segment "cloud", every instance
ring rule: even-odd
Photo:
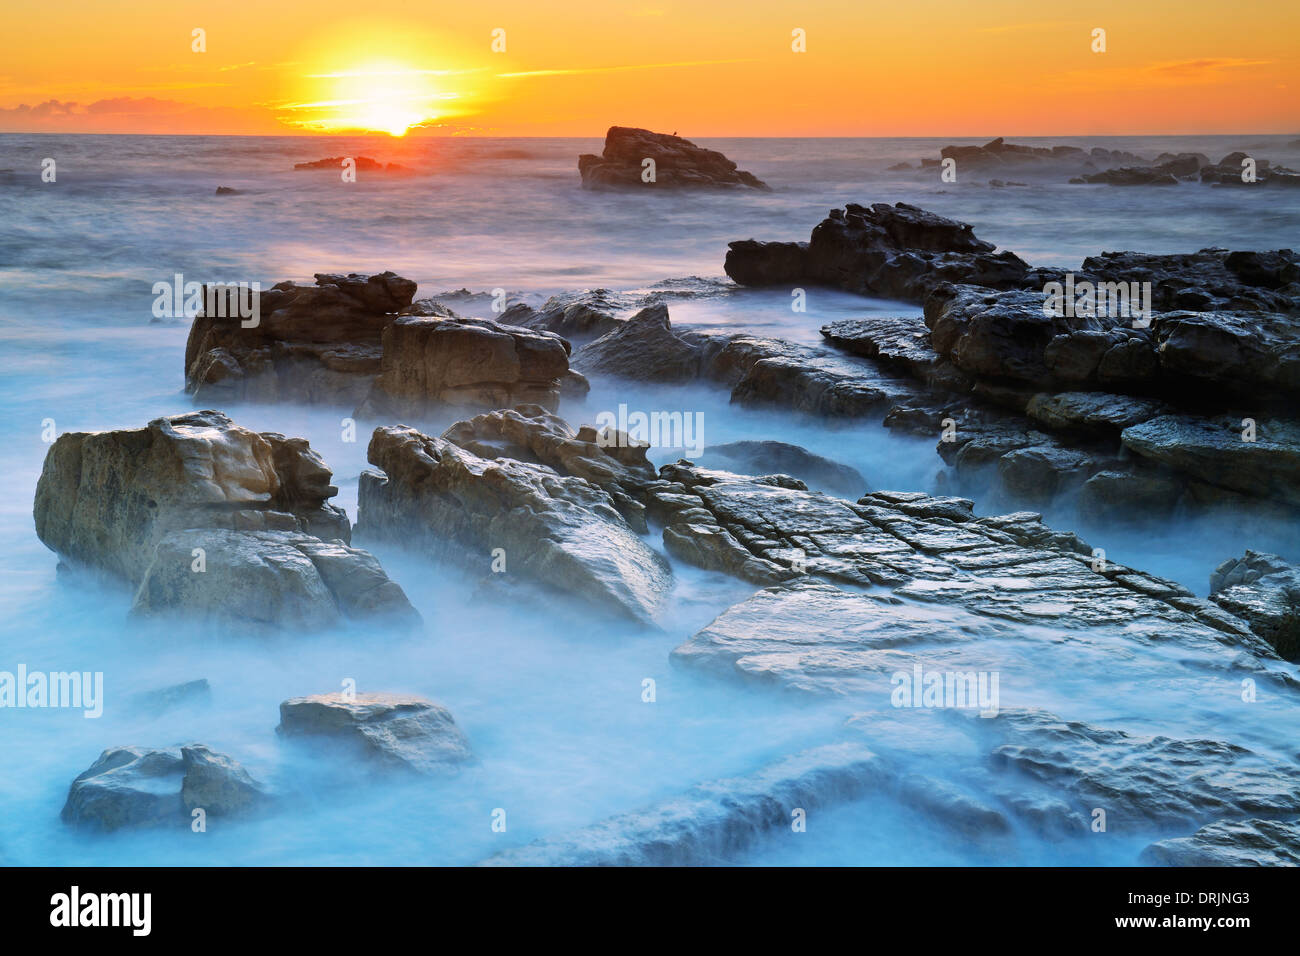
[[[1268,65],[1273,62],[1269,60],[1254,60],[1242,58],[1205,58],[1199,59],[1167,62],[1150,65],[1144,69],[1155,75],[1183,79],[1199,79],[1226,69],[1233,69]]]
[[[85,108],[85,112],[90,115],[114,114],[149,115],[184,112],[194,108],[189,104],[171,100],[163,100],[152,97],[136,98],[127,96],[95,101]]]
[[[0,115],[18,116],[39,119],[73,114],[78,104],[74,102],[62,102],[56,99],[51,99],[33,106],[23,104],[10,108],[0,108]]]

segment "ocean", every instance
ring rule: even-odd
[[[579,187],[577,154],[600,151],[599,139],[346,138],[0,135],[0,669],[103,671],[106,712],[96,720],[70,710],[0,711],[0,862],[15,864],[471,864],[495,851],[671,797],[703,779],[749,772],[784,754],[838,738],[846,713],[888,706],[888,701],[794,700],[670,669],[667,652],[753,589],[727,577],[678,565],[673,608],[662,632],[644,633],[523,594],[515,606],[483,595],[464,569],[367,542],[425,617],[425,631],[412,637],[362,630],[256,639],[234,632],[205,636],[127,621],[130,593],[56,572],[57,559],[35,536],[31,504],[50,433],[127,427],[195,407],[182,391],[187,320],[153,317],[157,281],[310,281],[314,272],[395,272],[419,282],[417,298],[504,288],[510,300],[538,305],[555,292],[584,289],[666,293],[674,325],[742,329],[820,347],[825,322],[865,314],[917,314],[917,306],[810,289],[806,313],[792,312],[788,290],[736,289],[722,273],[727,243],[737,239],[804,239],[833,206],[904,201],[974,225],[976,234],[1036,265],[1069,267],[1103,251],[1189,252],[1212,245],[1244,250],[1295,247],[1300,237],[1300,190],[1069,185],[1041,182],[991,188],[982,176],[951,183],[886,167],[936,156],[948,139],[709,139],[681,131],[767,181],[772,192],[661,194],[586,192]],[[1186,705],[1207,692],[1180,667],[1175,649],[1114,653],[1082,642],[1065,671],[1036,664],[1034,649],[1007,650],[1002,704],[1044,706],[1074,717],[1172,735],[1225,733],[1291,759],[1300,716],[1268,698],[1251,708]],[[126,833],[90,838],[58,821],[69,782],[110,745],[164,746],[194,740],[235,756],[287,801],[275,819],[212,827],[208,833]],[[335,690],[348,678],[362,689],[421,693],[448,706],[470,738],[480,763],[438,784],[386,783],[358,775],[340,787],[312,757],[283,747],[273,732],[282,698]],[[701,386],[653,388],[596,380],[585,404],[560,409],[576,426],[621,403],[702,413],[707,444],[756,437],[791,442],[858,468],[872,489],[935,491],[941,466],[932,441],[889,432],[876,421],[833,424],[786,412],[732,408],[724,390]],[[1111,863],[1127,861],[1155,835],[1146,831],[1062,846],[1025,833],[1004,857],[959,844],[892,802],[873,798],[825,813],[799,842],[772,836],[745,863]],[[1251,547],[1299,559],[1297,528],[1175,518],[1157,530],[1088,529],[1066,509],[1048,509],[1049,522],[1105,546],[1112,559],[1177,580],[1203,596],[1214,565]],[[226,409],[241,425],[307,437],[331,467],[353,520],[366,443],[341,440],[340,408],[244,406]],[[1300,159],[1293,137],[1017,138],[1026,144],[1100,146],[1146,155],[1199,150],[1215,161],[1238,149],[1295,168]],[[211,706],[161,717],[129,706],[132,694],[201,677],[213,685]],[[352,184],[331,170],[295,171],[292,165],[331,156],[365,156],[410,167],[409,174],[360,172]],[[959,754],[918,757],[918,769],[942,775]],[[470,315],[490,315],[484,295],[452,306]],[[658,702],[641,702],[644,678],[657,680]],[[497,808],[509,813],[505,834],[490,827]],[[55,160],[55,182],[41,181],[43,160]]]

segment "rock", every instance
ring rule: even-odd
[[[1253,631],[1269,643],[1283,659],[1294,661],[1300,660],[1300,566],[1293,565],[1276,555],[1246,550],[1244,557],[1223,562],[1215,569],[1210,582],[1210,600],[1227,611],[1249,623]]]
[[[573,359],[573,368],[587,375],[603,374],[643,381],[674,383],[693,381],[701,375],[702,356],[699,343],[679,336],[672,330],[667,306],[659,303],[643,309],[625,323],[578,350]]]
[[[624,295],[603,289],[551,296],[539,311],[522,304],[513,306],[501,315],[501,322],[533,330],[553,332],[572,342],[583,343],[602,336],[620,327],[624,322],[614,315],[625,308]]]
[[[1195,824],[1228,812],[1241,815],[1296,814],[1300,809],[1300,770],[1293,764],[1279,763],[1238,745],[1214,739],[1186,739],[1134,734],[1066,720],[1041,710],[1019,709],[1004,712],[982,724],[982,729],[1003,739],[992,751],[991,760],[998,769],[1011,770],[1048,785],[1081,806],[1106,808],[1110,828]]]
[[[295,163],[294,170],[315,170],[320,169],[339,170],[349,161],[354,163],[357,172],[410,172],[409,168],[396,163],[383,163],[366,156],[352,157],[338,156],[307,162]]]
[[[51,445],[36,489],[34,512],[37,534],[45,544],[69,562],[106,571],[137,584],[153,560],[157,544],[171,531],[216,527],[233,531],[288,530],[350,541],[347,514],[327,501],[338,491],[331,483],[331,471],[305,440],[243,429],[221,412],[208,410],[156,419],[143,428],[98,432],[66,432]]]
[[[1157,313],[1181,310],[1208,311],[1255,311],[1294,314],[1300,309],[1300,256],[1290,250],[1266,252],[1234,251],[1215,248],[1188,254],[1153,254],[1134,252],[1108,252],[1085,258],[1076,275],[1076,281],[1133,283],[1151,283],[1151,308]]]
[[[104,751],[91,767],[74,779],[60,817],[65,823],[103,831],[153,826],[190,826],[192,810],[202,808],[209,817],[242,816],[261,808],[269,800],[266,794],[237,762],[198,743],[182,747],[164,750],[117,746]]]
[[[132,614],[149,615],[172,612],[215,617],[233,617],[249,624],[289,630],[329,628],[349,620],[385,622],[404,627],[417,627],[421,620],[400,587],[387,577],[378,561],[366,551],[292,531],[246,532],[217,529],[192,529],[170,532],[158,543],[153,561],[145,573],[132,605]],[[201,549],[204,572],[194,573],[195,549]]]
[[[1014,449],[1001,456],[997,464],[999,480],[1004,488],[1019,501],[1047,503],[1068,487],[1082,483],[1100,468],[1100,463],[1085,453],[1049,445]]]
[[[161,714],[177,707],[209,704],[211,700],[211,689],[209,683],[205,678],[135,694],[131,699],[132,710],[154,714]]]
[[[242,193],[242,191],[231,187],[223,186],[218,186],[214,194],[218,196],[227,195],[237,195]]]
[[[452,555],[463,563],[466,548],[481,555],[486,569],[493,549],[504,549],[508,570],[584,599],[599,609],[645,623],[654,622],[672,580],[664,559],[649,549],[620,513],[614,496],[584,478],[561,474],[548,466],[509,459],[484,459],[442,438],[433,438],[406,427],[377,427],[368,448],[369,460],[383,472],[365,471],[360,482],[358,528],[376,539],[389,539],[438,555]]]
[[[560,384],[569,371],[569,344],[559,336],[479,319],[407,317],[390,322],[384,329],[381,371],[370,393],[357,414],[366,417],[419,417],[433,405],[495,409],[521,403],[536,403],[554,410],[558,407]]]
[[[1179,180],[1173,169],[1184,169],[1186,164],[1178,163],[1170,166],[1142,167],[1120,167],[1082,176],[1078,179],[1085,183],[1127,186],[1167,185],[1177,185]]]
[[[1244,440],[1242,419],[1224,417],[1209,419],[1168,414],[1125,429],[1121,435],[1124,446],[1139,455],[1178,470],[1216,487],[1294,505],[1300,504],[1300,424],[1291,421],[1262,419],[1256,424],[1255,441]]]
[[[369,276],[316,274],[316,286],[300,286],[287,281],[253,294],[257,301],[247,303],[258,324],[250,326],[230,307],[223,309],[225,315],[198,314],[192,324],[185,352],[186,390],[200,400],[242,401],[299,401],[352,405],[363,398],[380,369],[382,333],[399,312],[411,305],[417,284],[389,272]]]
[[[962,391],[970,390],[972,380],[954,367],[931,347],[929,330],[920,316],[905,317],[874,317],[837,321],[822,327],[821,333],[833,345],[850,353],[867,357],[903,371],[933,387]]]
[[[788,757],[748,776],[712,781],[699,785],[674,798],[642,810],[615,816],[563,837],[544,839],[491,856],[484,864],[502,866],[591,866],[714,865],[727,861],[758,843],[769,832],[790,825],[792,807],[811,811],[856,799],[881,788],[891,775],[884,761],[860,743],[827,745]]]
[[[346,514],[327,500],[336,493],[330,470],[305,440],[243,429],[219,411],[204,411],[156,419],[141,429],[61,435],[49,450],[35,496],[34,514],[38,537],[68,563],[104,572],[137,588],[133,612],[183,611],[290,628],[333,624],[342,617],[392,620],[412,625],[419,619],[403,593],[368,552],[346,546],[351,530]]]
[[[1149,846],[1143,851],[1139,863],[1148,866],[1228,867],[1233,866],[1300,866],[1300,823],[1265,819],[1249,819],[1238,821],[1221,821],[1202,827],[1189,837],[1162,840]]]
[[[830,491],[857,496],[866,490],[866,479],[855,469],[810,452],[802,447],[777,441],[746,441],[709,445],[707,452],[696,463],[710,468],[714,459],[721,459],[726,470],[755,475],[777,473],[788,474],[823,487]]]
[[[751,174],[737,169],[736,164],[720,152],[699,147],[690,141],[673,135],[654,133],[644,129],[613,126],[607,132],[602,156],[584,154],[579,157],[578,166],[584,188],[657,188],[744,187],[767,189],[766,185]],[[647,183],[643,178],[646,158],[654,161],[654,178]]]
[[[349,701],[338,695],[320,695],[288,699],[280,704],[280,722],[276,732],[288,737],[328,738],[344,743],[362,757],[384,767],[426,774],[446,773],[473,759],[467,739],[446,708],[420,697],[391,694],[361,694]]]
[[[1131,521],[1139,524],[1166,517],[1177,508],[1184,490],[1183,482],[1172,476],[1147,470],[1140,473],[1111,470],[1103,470],[1089,477],[1080,488],[1078,502],[1080,513],[1094,521]]]
[[[1182,379],[1192,391],[1211,385],[1220,391],[1254,398],[1283,392],[1300,393],[1300,318],[1269,312],[1178,311],[1161,315],[1155,320],[1154,329],[1161,368],[1166,377]]]
[[[878,202],[869,208],[854,203],[834,211],[814,229],[805,249],[797,249],[798,244],[759,243],[752,240],[730,243],[724,267],[728,275],[743,285],[763,285],[802,282],[826,285],[860,293],[920,303],[931,289],[944,282],[962,282],[994,288],[1016,288],[1025,283],[1029,267],[1011,252],[994,254],[994,246],[975,237],[970,226],[903,203],[892,206]],[[802,262],[802,274],[792,271]]]
[[[1173,411],[1170,406],[1161,401],[1101,392],[1065,392],[1056,394],[1038,393],[1032,397],[1026,408],[1026,415],[1037,423],[1051,429],[1117,437],[1123,429]]]
[[[1251,181],[1244,178],[1247,166],[1245,161],[1249,158],[1246,153],[1234,152],[1225,157],[1217,164],[1204,165],[1199,171],[1199,176],[1202,182],[1223,186],[1295,186],[1300,185],[1300,176],[1293,171],[1273,166],[1269,160],[1257,159],[1254,164],[1254,177]]]

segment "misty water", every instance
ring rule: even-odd
[[[850,713],[881,712],[871,745],[939,778],[974,758],[909,736],[908,722],[889,718],[889,683],[862,699],[809,699],[672,668],[668,652],[754,588],[674,561],[675,594],[661,631],[642,630],[516,582],[507,593],[483,585],[483,555],[448,565],[362,538],[424,616],[424,631],[406,635],[370,628],[253,638],[233,626],[129,621],[130,589],[55,570],[58,560],[35,536],[31,503],[47,447],[41,433],[128,427],[195,407],[182,390],[187,320],[153,320],[155,281],[310,281],[313,272],[396,272],[419,282],[417,297],[498,288],[534,306],[556,291],[596,288],[644,292],[667,289],[673,324],[753,331],[819,347],[825,321],[868,314],[916,314],[917,307],[810,289],[807,313],[791,312],[789,291],[737,290],[721,273],[728,240],[803,239],[833,205],[905,201],[974,224],[976,234],[1039,265],[1073,266],[1101,251],[1186,252],[1209,246],[1262,249],[1296,246],[1300,195],[1186,185],[1160,188],[924,182],[885,167],[934,155],[945,140],[705,140],[775,187],[770,194],[633,195],[583,192],[578,185],[576,154],[599,151],[598,140],[430,140],[4,135],[0,149],[0,669],[103,671],[104,716],[59,709],[0,711],[0,862],[15,864],[460,864],[674,796],[698,782],[751,772],[787,753],[859,735],[843,726]],[[1149,734],[1223,736],[1291,760],[1300,716],[1266,694],[1254,708],[1223,707],[1181,650],[1152,651],[1085,639],[1048,644],[997,640],[980,651],[1002,676],[1001,707],[1039,705],[1062,715]],[[58,821],[69,783],[109,745],[168,746],[195,740],[233,756],[285,801],[268,819],[212,826],[201,838],[187,831],[87,836]],[[446,781],[401,782],[354,772],[275,736],[280,700],[336,691],[347,678],[361,690],[418,693],[446,705],[469,737],[478,763]],[[700,414],[705,445],[750,438],[788,441],[859,469],[871,490],[943,491],[934,440],[890,432],[876,421],[832,423],[788,412],[733,407],[724,388],[639,386],[597,378],[586,401],[560,407],[575,426],[619,405]],[[960,841],[883,795],[825,811],[798,838],[778,832],[737,862],[806,864],[1127,863],[1157,834],[1132,833],[1106,841],[1044,842],[1025,833],[999,853]],[[1203,596],[1212,567],[1250,547],[1298,559],[1296,527],[1181,516],[1153,527],[1088,528],[1063,504],[1045,510],[1050,523],[1106,548],[1111,559],[1176,580]],[[367,435],[345,441],[345,408],[243,405],[224,409],[242,426],[306,437],[334,470],[339,499],[354,521]],[[1300,156],[1279,137],[1047,140],[1154,154],[1199,149],[1215,161],[1238,148],[1296,167]],[[334,172],[293,172],[293,162],[356,154],[413,166],[414,176],[366,176],[345,185]],[[132,695],[200,677],[212,684],[212,704],[157,713],[132,704]],[[491,315],[482,296],[452,306],[469,315]],[[40,161],[57,159],[57,183],[40,182]],[[641,702],[643,679],[657,681],[655,704]],[[507,810],[507,832],[490,828],[494,809]],[[675,451],[654,449],[656,465],[676,459]],[[976,494],[976,513],[996,513]],[[242,192],[216,198],[219,184]]]

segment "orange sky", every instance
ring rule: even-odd
[[[1227,133],[1300,133],[1300,4],[1293,0],[1226,3],[1222,0],[1133,0],[1074,3],[947,0],[814,2],[633,0],[556,0],[443,4],[389,0],[372,8],[352,0],[200,2],[69,0],[9,9],[0,43],[0,131],[266,134],[361,129],[490,135],[600,136],[610,124],[642,126],[689,136],[934,136]],[[1091,31],[1106,29],[1106,53],[1093,53]],[[790,50],[795,28],[806,31],[806,53]],[[492,51],[493,29],[505,30],[505,52]],[[195,28],[205,30],[206,52],[192,51]]]

